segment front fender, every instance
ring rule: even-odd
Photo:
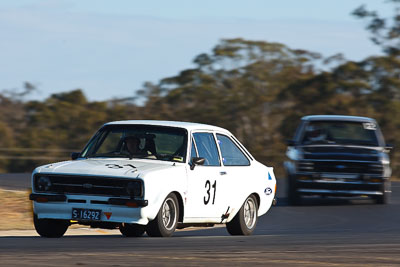
[[[163,202],[170,193],[175,192],[179,194],[178,198],[184,199],[183,195],[186,190],[186,177],[185,172],[176,172],[172,173],[163,173],[162,175],[158,174],[151,175],[151,177],[144,177],[145,191],[145,199],[148,200],[148,206],[142,210],[142,216],[146,218],[150,221],[155,219],[160,209]]]
[[[183,199],[183,192],[175,190],[170,189],[170,190],[164,192],[160,192],[157,197],[156,196],[153,200],[149,201],[149,205],[145,208],[144,208],[142,212],[142,216],[147,218],[149,222],[150,221],[154,220],[158,214],[159,211],[162,205],[162,204],[169,194],[175,192],[173,193],[178,194],[178,199]],[[180,210],[179,212],[184,212]]]

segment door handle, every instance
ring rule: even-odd
[[[226,175],[228,173],[224,171],[222,171],[221,170],[220,175]]]

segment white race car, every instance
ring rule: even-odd
[[[42,166],[35,169],[32,175],[32,193],[29,198],[33,201],[35,228],[39,235],[46,237],[62,237],[71,224],[76,223],[107,229],[118,228],[124,236],[142,236],[146,231],[149,236],[171,236],[177,228],[192,226],[212,226],[216,224],[224,224],[231,235],[250,235],[254,231],[258,218],[269,210],[274,200],[276,189],[276,182],[272,167],[265,166],[257,161],[230,132],[222,128],[203,124],[181,122],[132,120],[106,123],[91,139],[81,153],[71,153],[72,160]]]

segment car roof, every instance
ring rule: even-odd
[[[306,116],[302,117],[302,120],[309,121],[320,121],[327,120],[336,121],[343,121],[362,122],[376,122],[374,119],[366,117],[355,116],[335,115],[308,115],[310,116]]]
[[[224,132],[231,134],[229,131],[223,128],[216,126],[198,123],[189,122],[173,121],[151,120],[125,120],[123,121],[115,121],[104,124],[104,126],[109,125],[152,125],[156,126],[175,127],[187,129],[188,131],[199,130],[217,131]]]

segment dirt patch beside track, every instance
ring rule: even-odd
[[[29,198],[29,191],[16,191],[0,189],[1,210],[0,212],[1,216],[0,225],[0,230],[21,229],[33,229],[32,216],[32,204]]]

